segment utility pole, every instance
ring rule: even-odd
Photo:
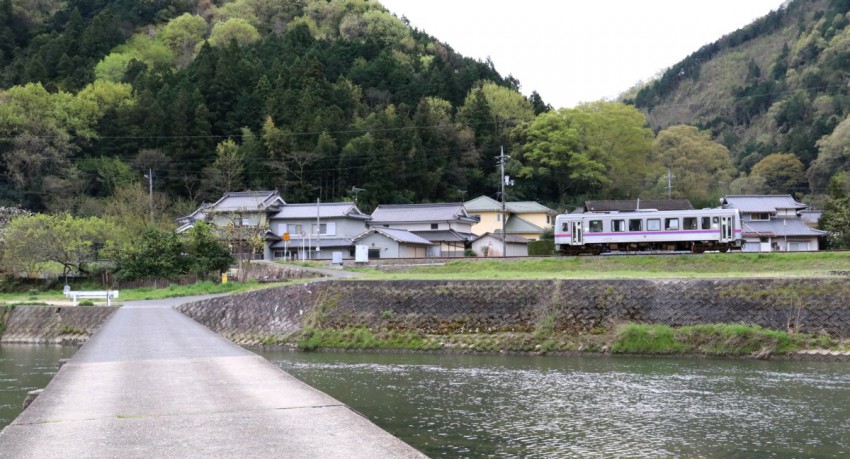
[[[321,232],[320,217],[320,199],[321,198],[317,197],[317,227],[316,250],[316,258],[319,259],[320,245],[320,236]]]
[[[668,168],[667,179],[667,185],[666,187],[668,196],[668,200],[671,199],[672,181],[672,179],[676,177],[674,176],[673,176],[670,168]]]
[[[153,223],[153,203],[152,186],[152,182],[153,178],[152,169],[149,169],[149,173],[143,176],[149,180],[149,221]]]
[[[503,146],[500,146],[500,157],[499,155],[501,171],[501,191],[500,195],[501,199],[501,217],[502,247],[502,257],[506,257],[506,243],[505,224],[506,214],[505,177],[505,166],[506,158]]]

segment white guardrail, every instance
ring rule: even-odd
[[[67,289],[63,291],[66,297],[73,300],[73,305],[76,306],[79,299],[107,299],[107,306],[111,306],[111,300],[119,297],[119,290],[93,291],[74,291]]]

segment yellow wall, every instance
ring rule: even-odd
[[[492,233],[498,230],[501,231],[501,222],[497,220],[499,212],[487,211],[479,211],[481,212],[469,211],[470,215],[479,215],[481,219],[479,223],[472,226],[471,230],[473,234],[479,235],[479,236],[489,232]]]

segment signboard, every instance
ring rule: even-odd
[[[282,236],[282,239],[285,241],[289,241],[290,239],[290,233],[286,232],[284,232]]]

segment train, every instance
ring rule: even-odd
[[[707,251],[727,252],[731,250],[740,250],[742,246],[742,226],[738,209],[711,208],[707,209],[672,210],[640,209],[624,211],[578,213],[558,215],[555,220],[555,252],[565,255],[591,254],[596,255],[608,252],[664,251],[668,252],[685,251],[700,253]]]

